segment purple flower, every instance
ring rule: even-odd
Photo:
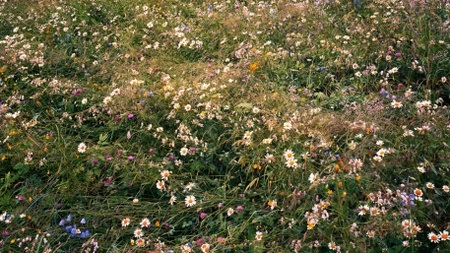
[[[202,212],[202,214],[201,212],[199,216],[201,220],[205,219],[207,215],[206,213]]]
[[[112,183],[113,179],[112,177],[109,177],[103,180],[103,185],[106,186],[110,185]]]
[[[7,230],[3,230],[5,231],[2,231],[2,236],[5,237],[9,236],[10,234],[11,233]]]
[[[134,156],[130,156],[132,155],[128,156],[128,160],[130,161],[134,161]]]
[[[240,205],[236,207],[236,212],[238,213],[242,211],[243,210],[243,206]]]
[[[77,95],[82,93],[84,91],[81,89],[75,89],[77,90],[73,90],[72,93],[73,95]]]
[[[130,115],[129,113],[127,117],[129,118],[127,119],[133,119],[134,118],[134,114],[130,113]]]

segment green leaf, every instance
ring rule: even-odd
[[[100,134],[98,144],[101,145],[106,145],[109,143],[106,141],[108,137],[108,134]]]
[[[238,103],[240,104],[236,105],[236,108],[241,108],[252,109],[253,107],[254,106],[250,103],[246,102],[241,102],[243,103]]]

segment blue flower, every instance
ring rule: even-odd
[[[90,234],[89,230],[84,230],[86,231],[81,232],[80,236],[81,238],[85,238],[90,236]]]
[[[385,89],[381,89],[379,93],[381,94],[379,95],[382,95],[388,98],[389,96],[388,90],[387,92]]]
[[[70,230],[71,236],[76,236],[77,234],[77,230],[74,226],[74,228],[72,228],[71,232]]]
[[[82,224],[86,224],[86,219],[84,218],[82,218],[80,222]]]

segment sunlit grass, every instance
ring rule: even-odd
[[[0,8],[0,222],[2,252],[367,252],[448,252],[450,163],[449,138],[450,124],[448,106],[450,100],[449,5],[441,1],[295,1],[261,2],[166,1],[60,1],[2,1]]]

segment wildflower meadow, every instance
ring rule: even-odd
[[[450,2],[446,0],[276,0],[269,1],[200,0],[0,0],[0,252],[118,252],[262,252],[450,252]]]

